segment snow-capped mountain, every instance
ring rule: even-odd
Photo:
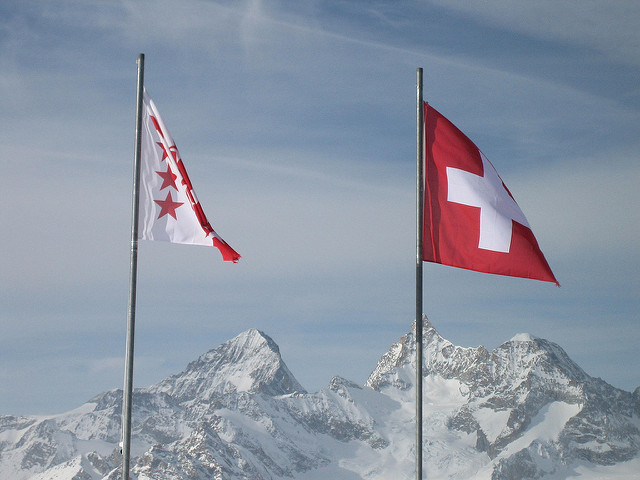
[[[182,372],[134,393],[132,453],[133,477],[139,479],[299,479],[408,479],[414,477],[415,437],[414,418],[415,328],[384,353],[364,387],[336,376],[324,390],[307,394],[286,366],[273,339],[253,328],[201,356]],[[640,478],[640,388],[629,394],[587,374],[554,343],[525,334],[518,335],[490,352],[483,347],[461,348],[442,338],[428,321],[424,325],[424,475],[430,479],[569,479]],[[114,480],[120,478],[121,390],[112,390],[99,395],[74,411],[51,417],[0,417],[0,478],[23,480]]]

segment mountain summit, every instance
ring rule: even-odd
[[[305,392],[283,361],[274,340],[256,329],[249,330],[201,356],[183,371],[152,386],[134,391],[132,473],[137,480],[276,479],[316,480],[321,478],[364,479],[412,478],[414,470],[414,428],[415,326],[383,355],[364,386],[335,376],[326,388],[316,393]],[[552,479],[576,478],[597,479],[640,478],[640,393],[622,391],[586,374],[556,343],[520,333],[490,352],[483,347],[468,348],[456,346],[440,336],[432,324],[424,319],[424,419],[424,471],[426,478],[491,480]],[[77,410],[50,417],[0,417],[0,477],[21,480],[117,480],[120,476],[121,390],[114,390],[98,395]]]
[[[538,466],[551,458],[565,462],[569,459],[607,465],[632,460],[640,449],[638,424],[639,404],[632,394],[615,388],[600,379],[590,377],[555,343],[526,334],[518,334],[489,353],[484,347],[466,348],[455,346],[441,337],[430,322],[424,318],[424,348],[423,377],[428,380],[439,379],[455,382],[465,401],[448,419],[449,427],[476,437],[475,448],[486,452],[494,465],[494,479],[497,472],[518,471],[514,478],[537,478],[546,472]],[[382,357],[366,384],[384,393],[399,389],[412,389],[415,372],[415,322],[411,330]],[[533,427],[541,436],[531,436]],[[514,445],[527,447],[516,451]]]
[[[291,394],[296,392],[306,393],[282,360],[278,346],[269,336],[256,329],[250,329],[216,348],[204,354],[197,360],[189,364],[185,371],[164,380],[147,391],[151,393],[165,393],[180,402],[194,400],[208,400],[225,394],[245,392],[250,393],[262,393],[273,396]]]

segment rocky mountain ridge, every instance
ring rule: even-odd
[[[364,386],[336,376],[325,389],[308,394],[286,366],[273,339],[253,328],[201,356],[183,371],[152,386],[135,390],[133,408],[133,477],[140,479],[275,479],[286,478],[314,480],[331,476],[343,479],[413,478],[414,422],[415,332],[414,328],[383,355]],[[493,350],[459,347],[442,338],[426,319],[424,327],[424,453],[426,478],[521,479],[557,479],[597,472],[599,479],[625,468],[640,471],[640,388],[630,394],[585,373],[557,344],[525,334],[518,335]],[[121,390],[104,392],[74,411],[51,417],[0,416],[0,477],[21,480],[113,480],[120,478]]]

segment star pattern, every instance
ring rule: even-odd
[[[169,187],[173,187],[177,191],[177,187],[175,181],[177,177],[171,170],[169,166],[167,166],[167,172],[157,171],[156,172],[163,180],[162,187],[161,185],[160,190]]]
[[[176,209],[183,205],[183,202],[174,202],[171,195],[171,191],[169,191],[166,196],[165,200],[154,200],[155,203],[159,205],[161,209],[158,219],[159,219],[168,214],[177,220]]]
[[[168,153],[163,143],[164,142],[156,142],[158,146],[162,149],[163,153],[163,155],[161,161],[164,161],[167,157],[168,159]],[[169,147],[169,149],[171,153],[174,160],[177,160],[177,147],[174,145]]]
[[[169,215],[177,220],[176,210],[185,203],[183,202],[175,202],[172,197],[170,189],[164,200],[153,200],[160,208],[160,212],[157,218],[158,220],[166,215]],[[171,187],[178,191],[176,184],[177,175],[172,172],[170,165],[167,165],[167,171],[155,171],[163,180],[160,191],[166,188]],[[162,142],[155,142],[162,150],[162,161],[168,158],[168,154],[167,150]],[[151,116],[151,120],[152,120],[156,129],[162,138],[164,138],[162,131],[155,117]],[[175,145],[168,148],[175,160],[177,157],[177,149]]]

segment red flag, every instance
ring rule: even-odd
[[[199,245],[214,246],[219,249],[225,261],[237,262],[240,257],[213,229],[208,221],[198,200],[177,148],[153,101],[144,90],[141,146],[140,209],[138,235],[140,239]]]
[[[449,121],[432,107],[424,103],[425,139],[425,161],[423,252],[423,260],[481,272],[534,279],[558,283],[543,254],[522,211],[492,165],[473,142]]]

